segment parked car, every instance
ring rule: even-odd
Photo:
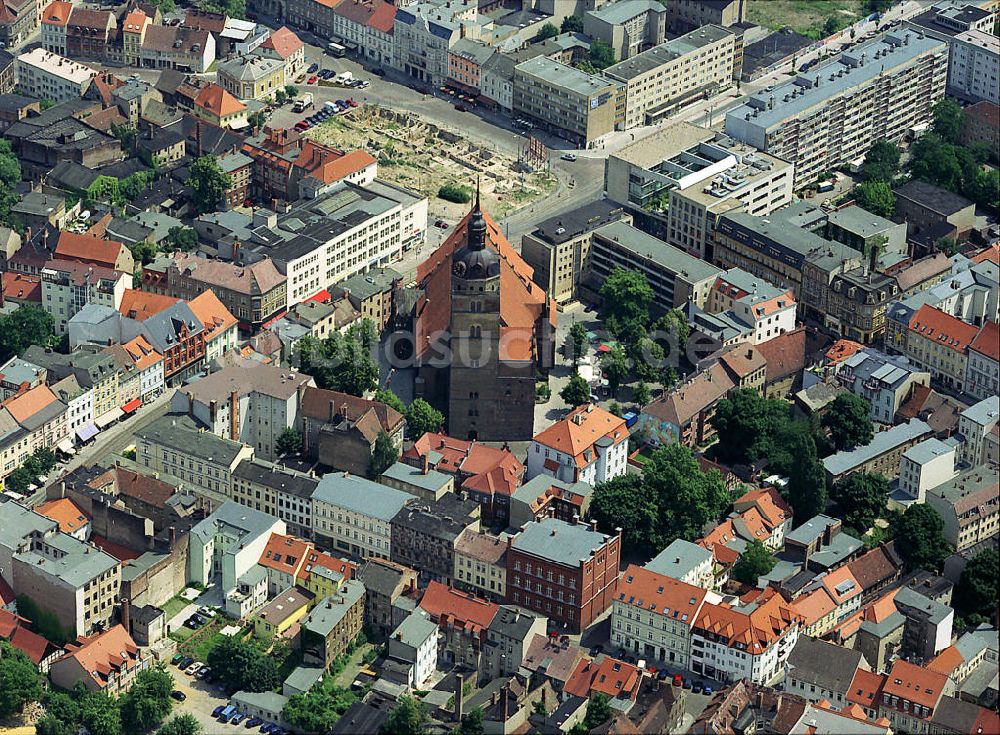
[[[248,729],[256,727],[260,725],[263,721],[260,717],[252,717],[246,721],[245,726]]]
[[[171,664],[175,665],[184,658],[183,654],[178,653],[173,656],[171,660]]]
[[[688,678],[684,680],[683,684],[683,688],[686,689],[692,689],[693,684],[692,679]]]
[[[307,80],[307,84],[316,84],[319,78],[315,75],[311,75]]]
[[[354,108],[358,107],[358,103],[352,98],[347,99],[347,105],[352,108]]]
[[[436,228],[437,227],[441,229],[448,229],[449,226],[448,223],[441,219],[437,219],[434,224]]]
[[[319,69],[319,65],[315,63],[313,63],[308,67],[307,72],[309,74],[315,74]]]
[[[185,669],[194,662],[193,657],[185,656],[177,665],[179,669],[183,671]]]
[[[227,705],[219,705],[213,710],[212,717],[214,718],[218,718]]]
[[[469,110],[468,109],[465,105],[461,104],[455,104],[454,106],[455,110],[459,111],[460,112],[466,112]]]
[[[230,720],[230,724],[238,725],[244,721],[248,716],[244,713],[238,713]]]
[[[216,612],[210,608],[206,606],[198,607],[197,613],[205,618],[213,618],[216,616]]]
[[[673,686],[677,686],[682,687],[684,682],[682,676],[678,674],[674,674],[672,682]]]
[[[702,682],[695,682],[692,687],[692,694],[698,694],[703,692],[704,686]]]
[[[197,672],[196,677],[200,680],[205,679],[207,675],[211,672],[211,668],[208,665],[204,666]]]
[[[187,697],[185,693],[179,690],[173,690],[170,694],[171,698],[175,700],[180,702],[185,701]]]
[[[565,161],[574,162],[577,160],[577,156],[572,153],[566,153],[561,155],[561,159]]]
[[[713,693],[713,689],[711,685],[706,684],[703,689],[703,694],[706,695],[712,695]]]
[[[184,670],[187,675],[193,675],[204,665],[200,662],[194,662]]]

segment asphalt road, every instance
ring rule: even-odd
[[[70,472],[82,466],[87,466],[108,456],[119,456],[124,450],[135,442],[134,433],[168,412],[170,396],[175,392],[169,388],[151,403],[141,406],[133,416],[112,426],[98,435],[93,443],[80,449],[71,461],[66,464],[65,471]]]

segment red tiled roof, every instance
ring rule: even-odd
[[[842,362],[864,348],[863,344],[847,339],[840,339],[827,351],[825,356],[828,364],[833,365]]]
[[[413,446],[403,452],[402,460],[413,466],[421,466],[423,458],[431,451],[440,455],[440,461],[432,464],[434,469],[453,475],[467,476],[462,484],[464,488],[490,494],[501,493],[509,496],[524,477],[525,467],[510,451],[487,446],[481,443],[457,439],[444,434],[427,432],[416,441]]]
[[[764,357],[767,364],[766,377],[766,382],[770,384],[799,372],[805,367],[806,355],[806,331],[805,326],[801,326],[772,339],[757,345],[757,349]]]
[[[47,385],[39,385],[24,392],[10,397],[1,404],[18,423],[22,423],[58,399]]]
[[[535,436],[533,441],[576,458],[578,466],[585,466],[594,459],[593,455],[588,458],[583,457],[584,451],[593,450],[595,442],[604,437],[610,438],[615,445],[628,440],[629,433],[623,419],[594,404],[587,403],[573,409],[566,417],[550,426]]]
[[[127,289],[119,306],[119,312],[125,316],[140,321],[157,314],[166,309],[175,305],[181,299],[136,289]]]
[[[311,548],[311,544],[299,538],[276,533],[272,533],[259,559],[261,565],[296,577],[304,566],[308,554]]]
[[[614,594],[621,603],[638,608],[647,613],[662,614],[689,628],[693,624],[707,594],[706,590],[632,564],[617,581]]]
[[[392,33],[397,7],[391,3],[380,0],[371,0],[371,2],[352,2],[346,0],[335,4],[333,12],[358,24],[363,25],[383,33]]]
[[[635,665],[606,656],[599,664],[585,658],[580,660],[563,689],[565,693],[587,699],[594,693],[602,693],[612,698],[635,700],[642,680],[642,673]]]
[[[46,502],[36,507],[36,512],[58,523],[61,532],[71,534],[87,525],[89,520],[82,510],[69,498],[58,498]]]
[[[177,490],[173,486],[155,477],[138,473],[122,467],[114,467],[115,477],[118,494],[126,497],[133,498],[159,508],[165,508],[168,501]]]
[[[41,20],[42,24],[66,26],[73,8],[72,3],[61,0],[53,0],[43,11]]]
[[[936,707],[948,683],[948,677],[944,674],[921,667],[901,659],[896,659],[887,675],[882,689],[883,693],[932,709]]]
[[[846,697],[848,702],[872,709],[877,709],[880,698],[881,689],[885,679],[885,675],[881,675],[868,670],[859,668],[855,673]]]
[[[11,271],[2,274],[3,300],[31,301],[41,303],[42,298],[41,277]]]
[[[261,45],[263,48],[273,50],[280,59],[287,59],[297,51],[303,48],[303,44],[296,34],[283,25],[282,27],[272,32],[270,36]]]
[[[54,253],[55,258],[75,261],[99,265],[109,268],[114,268],[122,251],[125,247],[121,242],[101,239],[95,237],[68,232],[61,232]]]
[[[718,635],[730,646],[741,643],[750,654],[757,654],[766,650],[773,644],[794,624],[801,621],[801,616],[790,607],[781,594],[769,587],[758,599],[758,605],[749,613],[725,604],[705,604],[697,618],[694,628]]]
[[[499,609],[498,605],[471,594],[462,592],[432,580],[428,586],[419,604],[441,627],[457,627],[477,636],[482,634],[492,622]]]
[[[991,321],[987,321],[970,344],[969,348],[994,361],[1000,361],[1000,328],[996,322]]]
[[[58,667],[69,659],[76,659],[81,670],[90,674],[96,684],[103,689],[112,673],[136,665],[141,655],[139,648],[122,625],[117,625],[104,632],[88,637],[82,637],[75,642],[66,646],[67,654],[54,662],[52,667]]]
[[[194,101],[195,106],[203,108],[215,116],[221,118],[233,114],[237,114],[247,109],[246,105],[217,84],[211,83],[201,89]]]
[[[956,351],[964,353],[969,344],[975,339],[979,330],[973,325],[967,323],[930,305],[925,304],[910,318],[909,327],[910,335],[917,335]]]

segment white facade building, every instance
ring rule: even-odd
[[[919,503],[924,502],[927,491],[953,478],[956,473],[956,449],[954,445],[946,444],[940,440],[932,437],[908,449],[902,456],[900,463],[899,489],[911,499]]]
[[[629,432],[623,419],[593,404],[584,404],[571,411],[568,416],[535,436],[528,450],[527,465],[527,480],[545,473],[565,482],[584,482],[595,485],[625,474],[627,466]]]
[[[992,34],[979,30],[969,30],[954,36],[950,44],[950,56],[948,86],[950,93],[971,102],[986,100],[1000,105],[1000,38]]]
[[[391,549],[391,520],[413,495],[357,476],[339,472],[326,474],[320,481],[312,496],[314,534],[318,541],[324,540],[332,548],[359,558],[373,556],[389,560]]]
[[[240,578],[257,565],[272,533],[285,534],[286,528],[283,521],[234,502],[226,502],[210,515],[193,527],[189,536],[189,568],[191,581],[206,585],[214,581],[220,582],[224,594],[236,588]]]
[[[36,48],[17,57],[16,67],[18,84],[24,94],[39,99],[49,99],[56,103],[80,98],[84,93],[97,73],[95,69],[41,48]]]

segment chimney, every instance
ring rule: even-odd
[[[429,472],[429,454],[425,453],[422,457],[422,474],[426,476]]]
[[[130,603],[128,598],[122,598],[121,611],[121,624],[127,633],[131,635],[130,620]]]
[[[234,441],[239,441],[239,409],[237,392],[235,390],[230,393],[230,439]]]
[[[334,401],[330,399],[329,404],[329,420],[331,421],[335,418],[336,414],[336,409]]]
[[[169,526],[169,548],[172,552],[176,544],[176,526]]]
[[[456,722],[460,722],[463,714],[464,700],[463,688],[464,682],[464,678],[462,674],[456,674],[455,693],[455,709],[454,714]]]

